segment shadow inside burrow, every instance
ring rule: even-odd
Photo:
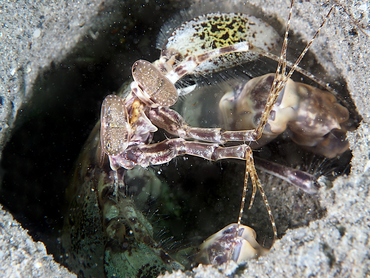
[[[87,38],[64,60],[39,76],[34,86],[33,97],[18,116],[12,138],[4,150],[2,164],[5,174],[0,195],[0,201],[30,233],[35,240],[41,240],[46,244],[48,251],[58,260],[60,255],[58,240],[63,223],[63,212],[64,192],[69,182],[72,169],[83,144],[99,117],[101,102],[104,96],[117,90],[131,75],[131,66],[135,60],[145,57],[153,61],[160,55],[154,48],[157,34],[161,24],[146,24],[154,18],[161,18],[156,12],[140,22],[130,23],[126,21],[113,25],[95,39]],[[165,216],[165,224],[159,209],[152,218],[157,228],[166,225],[166,235],[173,235],[176,246],[171,249],[192,244],[198,244],[208,236],[232,222],[236,222],[239,208],[243,177],[245,167],[243,163],[227,162],[210,163],[198,158],[180,159],[156,168],[163,169],[161,177],[171,181],[172,188],[181,198],[179,202],[182,207],[182,218]],[[280,237],[289,228],[301,227],[316,219],[323,217],[325,210],[321,208],[316,196],[310,196],[293,187],[271,180],[261,175],[264,185],[273,186],[272,190],[267,189],[266,193],[276,219]],[[260,243],[268,248],[272,243],[271,225],[265,207],[258,193],[254,206],[244,214],[243,223],[255,229]],[[277,152],[274,157],[281,157],[281,153]],[[288,151],[276,146],[275,147],[283,152]],[[149,31],[154,36],[145,36]]]
[[[100,30],[93,36],[88,34],[69,53],[60,63],[53,63],[36,78],[30,98],[19,111],[10,140],[4,148],[1,166],[4,172],[0,193],[0,202],[29,233],[35,241],[41,241],[45,243],[48,253],[54,255],[55,260],[60,261],[60,235],[63,224],[63,216],[65,208],[65,191],[71,179],[71,174],[77,158],[86,139],[99,118],[101,103],[105,96],[114,92],[131,76],[131,66],[137,60],[143,57],[153,62],[159,55],[159,51],[155,49],[157,35],[161,26],[174,11],[169,10],[170,6],[167,1],[151,3],[137,1],[134,6],[128,8],[129,2],[115,8],[121,10],[119,19],[115,13],[114,21],[106,29]]]

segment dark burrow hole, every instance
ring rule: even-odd
[[[52,63],[47,71],[38,76],[33,87],[32,98],[19,110],[11,139],[4,149],[1,164],[4,174],[0,194],[0,202],[16,218],[35,240],[44,242],[49,253],[53,254],[56,260],[60,261],[59,238],[63,223],[63,215],[65,208],[65,191],[70,181],[74,165],[84,143],[100,116],[101,103],[105,96],[118,90],[122,84],[130,78],[132,63],[143,57],[151,61],[160,55],[156,47],[156,37],[162,24],[174,13],[173,6],[166,1],[158,1],[151,3],[137,1],[131,7],[128,1],[126,5],[117,6],[112,23],[103,30],[99,30],[97,39],[91,38],[88,32],[64,60],[58,64]],[[178,7],[186,8],[185,4]]]
[[[35,240],[44,242],[49,253],[54,255],[55,259],[63,263],[60,245],[60,240],[66,206],[64,197],[77,156],[99,117],[101,103],[105,96],[116,91],[131,76],[131,65],[138,59],[155,60],[159,55],[159,51],[155,49],[156,37],[163,22],[176,12],[167,9],[164,2],[160,10],[148,7],[131,12],[132,16],[112,25],[101,33],[96,40],[86,37],[62,63],[52,65],[48,71],[39,76],[34,86],[33,97],[18,115],[12,137],[3,152],[2,167],[5,173],[1,186],[0,201],[24,227]],[[148,198],[142,209],[153,224],[158,241],[163,241],[163,246],[172,251],[201,243],[204,239],[230,223],[236,222],[239,210],[245,166],[244,162],[226,161],[213,163],[191,157],[179,157],[168,164],[150,168],[161,181],[168,184],[170,198],[175,199],[173,206],[179,210],[177,214],[169,215],[162,211],[154,198]],[[289,229],[308,225],[310,221],[321,218],[325,215],[325,209],[320,206],[317,196],[307,194],[286,183],[259,172],[260,177],[274,215],[280,237]],[[345,153],[340,161],[327,161],[304,151],[282,139],[254,153],[263,156],[267,152],[272,159],[283,161],[286,165],[300,167],[304,170],[339,174],[349,174],[351,154]],[[252,210],[246,210],[242,222],[255,229],[259,243],[269,247],[272,243],[272,233],[271,226],[264,204],[258,192]],[[134,196],[144,179],[135,178],[125,180],[128,184],[133,183],[129,193]],[[294,151],[298,154],[300,165],[293,164],[284,155]],[[251,196],[249,191],[247,202]]]

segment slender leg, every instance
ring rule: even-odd
[[[138,145],[129,147],[125,152],[113,158],[117,164],[124,163],[125,166],[129,160],[132,165],[141,165],[142,167],[146,167],[150,165],[158,165],[166,163],[170,161],[177,156],[185,154],[200,157],[208,160],[215,161],[223,159],[237,159],[246,160],[246,167],[242,203],[238,223],[240,224],[244,206],[247,187],[248,177],[250,176],[253,186],[253,191],[249,207],[249,210],[251,208],[258,188],[261,194],[269,215],[273,229],[275,239],[277,236],[277,232],[275,223],[272,212],[262,186],[259,180],[254,164],[252,149],[247,145],[243,144],[229,147],[222,147],[215,143],[204,143],[193,141],[187,141],[182,138],[177,138],[175,139],[168,139],[159,143],[147,145]]]
[[[188,155],[197,156],[208,160],[215,161],[222,159],[238,159],[245,160],[245,154],[247,149],[251,148],[245,144],[228,147],[222,147],[215,143],[204,143],[193,141],[187,141],[182,138],[177,138],[175,139],[170,139],[154,144],[144,145],[137,145],[129,147],[126,151],[119,155],[112,158],[116,164],[126,168],[130,164],[132,169],[135,165],[139,165],[143,167],[147,167],[150,165],[158,165],[166,163],[170,161],[177,156],[186,154]]]
[[[229,141],[238,141],[243,142],[256,141],[256,137],[255,130],[231,131],[224,131],[219,128],[204,128],[192,127],[187,124],[180,114],[173,110],[169,108],[163,107],[158,108],[154,108],[149,111],[149,118],[152,123],[156,126],[164,129],[173,135],[183,138],[189,138],[202,141],[212,142],[219,143],[223,143]]]
[[[275,163],[259,158],[255,157],[254,160],[257,169],[261,170],[274,176],[286,181],[291,184],[292,184],[301,189],[305,192],[309,194],[313,194],[317,193],[320,186],[315,176],[306,172],[296,169],[295,169]]]

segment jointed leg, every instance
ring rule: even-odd
[[[276,227],[272,212],[262,186],[259,180],[254,164],[252,149],[247,145],[243,144],[229,147],[222,147],[214,143],[204,143],[193,141],[187,141],[181,137],[176,139],[169,139],[156,144],[144,145],[139,145],[128,148],[125,152],[114,158],[116,163],[120,164],[120,162],[125,163],[129,161],[134,165],[140,165],[144,167],[151,165],[159,165],[170,161],[177,156],[185,154],[195,156],[201,157],[208,160],[215,161],[223,159],[240,159],[246,161],[246,167],[243,192],[241,209],[239,215],[238,224],[240,224],[241,219],[245,202],[245,197],[247,188],[248,176],[250,176],[253,186],[253,191],[249,207],[250,209],[254,201],[257,189],[260,191],[271,221],[275,239],[277,235]]]
[[[173,110],[169,108],[163,107],[152,109],[149,112],[149,118],[152,123],[156,126],[162,128],[171,134],[183,138],[189,138],[202,141],[220,143],[224,143],[228,141],[233,141],[246,142],[255,141],[255,130],[229,131],[224,131],[219,128],[204,128],[192,127],[187,124],[180,114]]]
[[[170,139],[154,144],[144,145],[137,145],[129,147],[126,151],[119,155],[111,157],[114,163],[121,167],[128,169],[132,168],[136,165],[139,165],[143,167],[147,167],[150,165],[160,165],[169,162],[177,156],[185,154],[200,157],[212,161],[216,161],[222,159],[237,159],[244,160],[246,151],[246,150],[251,148],[245,144],[227,147],[222,147],[214,143],[204,143],[193,141],[187,141],[182,138],[177,138],[175,139]]]

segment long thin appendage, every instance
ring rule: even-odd
[[[301,189],[305,192],[309,194],[313,194],[317,193],[320,186],[318,181],[315,175],[313,175],[301,170],[295,169],[282,165],[275,163],[256,157],[254,159],[256,168],[281,179]]]
[[[277,83],[278,79],[278,75],[280,74],[284,75],[286,70],[286,58],[287,52],[288,38],[290,25],[294,0],[292,0],[289,12],[288,21],[287,19],[287,24],[284,37],[282,48],[279,61],[278,66],[276,70],[275,79],[273,85],[274,90]]]
[[[276,87],[278,86],[281,67],[283,67],[282,74],[285,74],[286,62],[285,64],[286,59],[287,41],[293,6],[294,0],[292,0],[290,8],[289,16],[285,33],[281,54],[276,72],[274,81],[271,88],[269,97],[266,103],[265,108],[258,126],[257,127],[254,132],[254,136],[258,139],[262,136],[263,130],[266,124],[273,106],[281,90],[277,90]],[[276,225],[268,201],[258,177],[254,165],[253,156],[251,152],[246,152],[245,156],[246,162],[246,167],[245,174],[243,191],[242,196],[241,206],[238,219],[238,227],[240,224],[244,209],[245,203],[245,198],[247,189],[248,177],[250,172],[250,174],[253,186],[253,190],[249,207],[249,210],[252,206],[255,198],[257,187],[259,188],[269,215],[270,219],[273,229],[275,239],[277,238],[277,234]]]
[[[262,135],[264,128],[267,122],[272,109],[281,91],[285,85],[288,79],[282,77],[284,77],[286,70],[286,61],[288,38],[289,30],[291,19],[294,0],[292,0],[289,12],[288,20],[281,52],[273,83],[271,87],[269,96],[266,102],[266,104],[260,120],[259,124],[255,130],[255,136],[257,141]],[[295,68],[298,64],[296,63],[292,66]]]
[[[242,196],[241,205],[239,213],[238,220],[237,224],[240,225],[241,223],[241,219],[243,215],[245,203],[245,199],[247,190],[247,186],[249,173],[249,169],[248,164],[252,162],[250,161],[251,153],[247,151],[246,151],[245,155],[246,165],[244,181],[243,191]]]
[[[284,88],[281,85],[282,82],[280,76],[285,74],[286,68],[286,54],[289,28],[291,19],[292,11],[294,0],[292,0],[291,3],[288,21],[287,26],[285,33],[281,54],[275,76],[274,81],[270,90],[270,93],[266,103],[265,108],[259,123],[257,127],[254,132],[255,140],[257,140],[262,136],[263,130],[268,120],[272,108],[275,103],[280,92]],[[255,198],[257,187],[259,189],[268,212],[273,229],[275,240],[277,237],[277,231],[276,226],[272,212],[266,196],[262,186],[260,182],[254,165],[253,155],[251,150],[246,150],[245,158],[246,160],[246,166],[242,199],[240,211],[238,221],[238,225],[240,225],[245,203],[245,197],[247,189],[248,176],[250,175],[253,186],[253,190],[249,207],[249,210],[252,206]],[[284,86],[286,82],[285,80]]]
[[[322,28],[328,19],[330,15],[334,8],[334,6],[332,6],[314,35],[311,39],[307,44],[305,48],[300,55],[294,64],[290,71],[286,77],[286,79],[290,78],[301,61],[316,38],[320,32]]]
[[[247,52],[251,51],[258,52],[258,49],[248,42],[245,41],[231,45],[228,45],[220,48],[211,50],[207,52],[194,56],[189,57],[178,66],[174,69],[166,74],[166,78],[172,82],[173,84],[180,79],[185,75],[190,74],[200,65],[205,62],[217,57],[223,56],[230,53],[236,53]]]
[[[312,38],[307,44],[305,48],[300,55],[296,61],[287,75],[285,75],[286,67],[286,55],[288,38],[288,34],[291,16],[293,5],[294,0],[292,0],[290,10],[287,28],[285,34],[284,41],[280,58],[279,65],[276,72],[275,79],[271,88],[270,93],[268,98],[258,126],[255,131],[255,136],[257,141],[261,137],[265,126],[268,120],[271,111],[280,93],[284,87],[287,81],[292,75],[305,55],[327,20],[334,7],[334,6],[331,7],[328,13]],[[282,65],[282,69],[280,69],[280,65]]]
[[[257,189],[258,188],[260,192],[267,210],[273,230],[274,235],[274,239],[277,239],[277,231],[275,222],[270,205],[269,204],[265,193],[259,179],[254,165],[253,154],[251,149],[247,147],[245,154],[246,166],[244,182],[241,205],[237,224],[240,225],[241,223],[241,219],[243,214],[248,183],[249,174],[253,185],[253,190],[251,200],[249,205],[249,209],[252,207],[255,197]]]
[[[321,30],[333,9],[332,7],[313,37],[307,45],[297,60],[292,67],[289,73],[285,77],[286,67],[286,56],[288,37],[289,28],[294,0],[292,0],[289,15],[288,21],[279,63],[276,73],[274,81],[271,88],[269,96],[266,103],[264,111],[260,120],[259,124],[255,130],[255,139],[257,140],[262,136],[263,130],[268,120],[271,111],[281,91],[284,87],[287,81],[291,76]],[[253,190],[249,208],[249,210],[252,206],[255,198],[257,186],[261,194],[268,212],[273,229],[275,240],[277,237],[277,232],[275,222],[266,196],[255,169],[251,150],[246,150],[246,166],[244,184],[241,206],[238,221],[238,225],[240,225],[245,203],[245,199],[247,188],[248,177],[250,174],[253,186]]]

